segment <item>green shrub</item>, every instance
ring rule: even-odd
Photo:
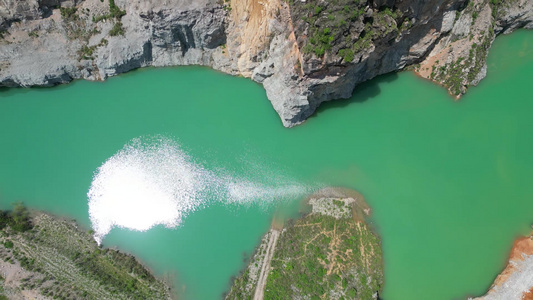
[[[395,19],[399,16],[398,15],[397,13],[392,11],[387,7],[386,9],[385,7],[384,14],[385,14],[393,18],[394,19]]]
[[[30,222],[29,212],[28,212],[26,207],[21,203],[16,203],[13,212],[11,212],[11,222],[10,227],[14,230],[18,232],[23,232],[28,230],[32,228],[31,221]]]
[[[11,222],[11,218],[9,212],[5,211],[0,211],[0,230],[6,227]]]
[[[354,57],[354,53],[352,49],[343,49],[339,50],[339,56],[341,56],[345,62],[349,63],[353,61]]]
[[[357,294],[357,291],[356,290],[352,288],[353,289],[349,289],[347,293],[347,296],[351,298],[355,298]]]
[[[112,36],[124,35],[125,32],[120,21],[119,21],[115,23],[113,27],[109,32],[109,35]]]
[[[4,246],[9,249],[12,249],[14,246],[13,242],[8,240],[7,239],[4,243]]]
[[[77,9],[76,7],[61,7],[60,10],[61,15],[64,20],[68,21],[72,21],[78,19],[78,16],[76,15]]]
[[[113,17],[117,19],[119,19],[126,14],[126,12],[122,10],[115,4],[114,0],[109,0],[110,14]]]
[[[90,47],[84,44],[78,52],[80,58],[85,59],[91,59],[93,54],[96,49],[96,46],[92,46]]]
[[[102,15],[98,16],[93,16],[92,20],[95,24],[101,21],[110,19],[115,18],[116,20],[120,20],[125,14],[126,16],[126,11],[121,9],[115,4],[114,0],[110,0],[109,5],[109,13],[107,14]]]

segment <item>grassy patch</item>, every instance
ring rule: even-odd
[[[344,297],[364,299],[375,292],[380,291],[383,284],[383,273],[380,240],[362,223],[357,224],[353,219],[338,219],[328,216],[314,214],[290,223],[280,238],[271,264],[272,270],[268,277],[265,292],[265,299],[312,298],[318,297],[326,300],[331,293],[339,294]]]
[[[352,217],[337,219],[331,216],[315,213],[296,220],[290,220],[283,230],[277,242],[271,262],[264,293],[264,299],[370,299],[373,294],[381,291],[383,284],[383,265],[380,239],[363,223],[356,223]],[[248,288],[251,267],[262,268],[257,263],[257,257],[263,256],[270,236],[266,235],[245,272],[234,280],[231,290],[226,299],[252,299],[255,289]],[[331,205],[344,207],[344,201],[333,200]]]
[[[26,218],[27,214],[21,212],[15,208],[12,212],[1,212],[3,224],[1,231],[6,238],[0,238],[0,258],[6,261],[18,262],[26,270],[32,272],[30,276],[21,280],[21,289],[36,289],[43,295],[51,298],[66,299],[169,299],[170,295],[166,284],[156,278],[141,264],[132,256],[113,249],[102,249],[98,247],[87,231],[79,229],[77,225],[70,221],[58,219],[48,215],[37,213],[33,218]],[[16,230],[16,222],[28,222],[34,226],[23,231]],[[6,222],[5,215],[9,217]],[[19,217],[14,217],[17,212]]]
[[[12,211],[0,211],[0,229],[4,229],[9,226],[13,231],[18,232],[23,232],[31,229],[32,227],[31,218],[30,220],[29,214],[25,206],[21,203],[16,203]]]

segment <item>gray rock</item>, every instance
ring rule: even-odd
[[[240,0],[233,0],[231,9],[215,0],[116,0],[117,5],[128,13],[120,19],[125,35],[112,36],[108,34],[118,21],[111,18],[95,23],[93,19],[109,12],[108,4],[95,0],[42,0],[4,0],[5,5],[0,7],[0,30],[7,30],[0,42],[0,86],[52,86],[79,78],[99,80],[145,66],[204,65],[235,75],[242,75],[262,84],[273,107],[279,115],[284,126],[290,127],[303,122],[325,101],[350,97],[357,85],[378,75],[396,71],[428,59],[458,39],[467,39],[468,35],[491,23],[490,9],[486,6],[475,23],[471,13],[457,12],[465,5],[464,0],[394,1],[384,0],[366,8],[364,14],[370,16],[382,6],[392,4],[410,20],[410,27],[399,31],[390,31],[354,55],[353,62],[347,63],[335,54],[338,49],[325,55],[323,59],[301,53],[302,37],[308,30],[297,20],[293,23],[288,5],[283,0],[270,0],[259,3]],[[518,5],[504,6],[498,13],[494,28],[495,33],[507,33],[519,27],[533,28],[533,0],[519,0]],[[63,20],[58,10],[49,10],[58,4],[78,7],[77,18],[73,20]],[[475,68],[475,79],[464,85],[475,84],[485,76],[486,66]],[[352,26],[357,35],[365,28],[361,18]],[[394,19],[384,15],[385,26],[398,25]],[[375,30],[386,30],[383,24],[375,24]]]
[[[40,18],[41,14],[37,0],[26,1],[8,0],[4,0],[0,6],[0,29],[4,29],[8,27],[11,22],[18,20],[31,20]]]
[[[533,1],[529,0],[519,0],[511,5],[502,7],[498,14],[498,19],[496,20],[495,31],[506,34],[511,33],[514,29],[525,27],[523,28],[533,29]]]

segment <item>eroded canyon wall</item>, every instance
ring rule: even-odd
[[[230,74],[244,76],[263,84],[268,97],[286,127],[290,127],[305,121],[322,102],[351,96],[357,89],[357,85],[376,76],[410,67],[420,75],[445,86],[453,96],[459,97],[472,85],[476,85],[485,75],[487,54],[495,36],[522,27],[533,28],[533,0],[373,0],[296,1],[292,0],[203,0],[199,1],[185,0],[115,0],[25,1],[2,0],[0,7],[0,86],[51,86],[76,79],[101,80],[137,68],[148,66],[205,65]]]

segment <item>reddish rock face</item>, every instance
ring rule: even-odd
[[[524,293],[523,298],[521,299],[526,300],[533,300],[533,288],[528,291],[529,292]]]
[[[532,277],[531,268],[533,253],[533,233],[528,236],[519,238],[515,241],[509,257],[509,262],[505,269],[498,276],[491,287],[491,288],[485,296],[475,299],[508,299],[512,294],[514,299],[516,299],[522,294],[521,300],[533,300],[533,283],[524,276]]]
[[[518,260],[523,260],[523,254],[528,255],[533,255],[533,240],[530,235],[530,237],[524,237],[517,239],[514,243],[513,248],[511,252],[509,260],[511,261]]]

